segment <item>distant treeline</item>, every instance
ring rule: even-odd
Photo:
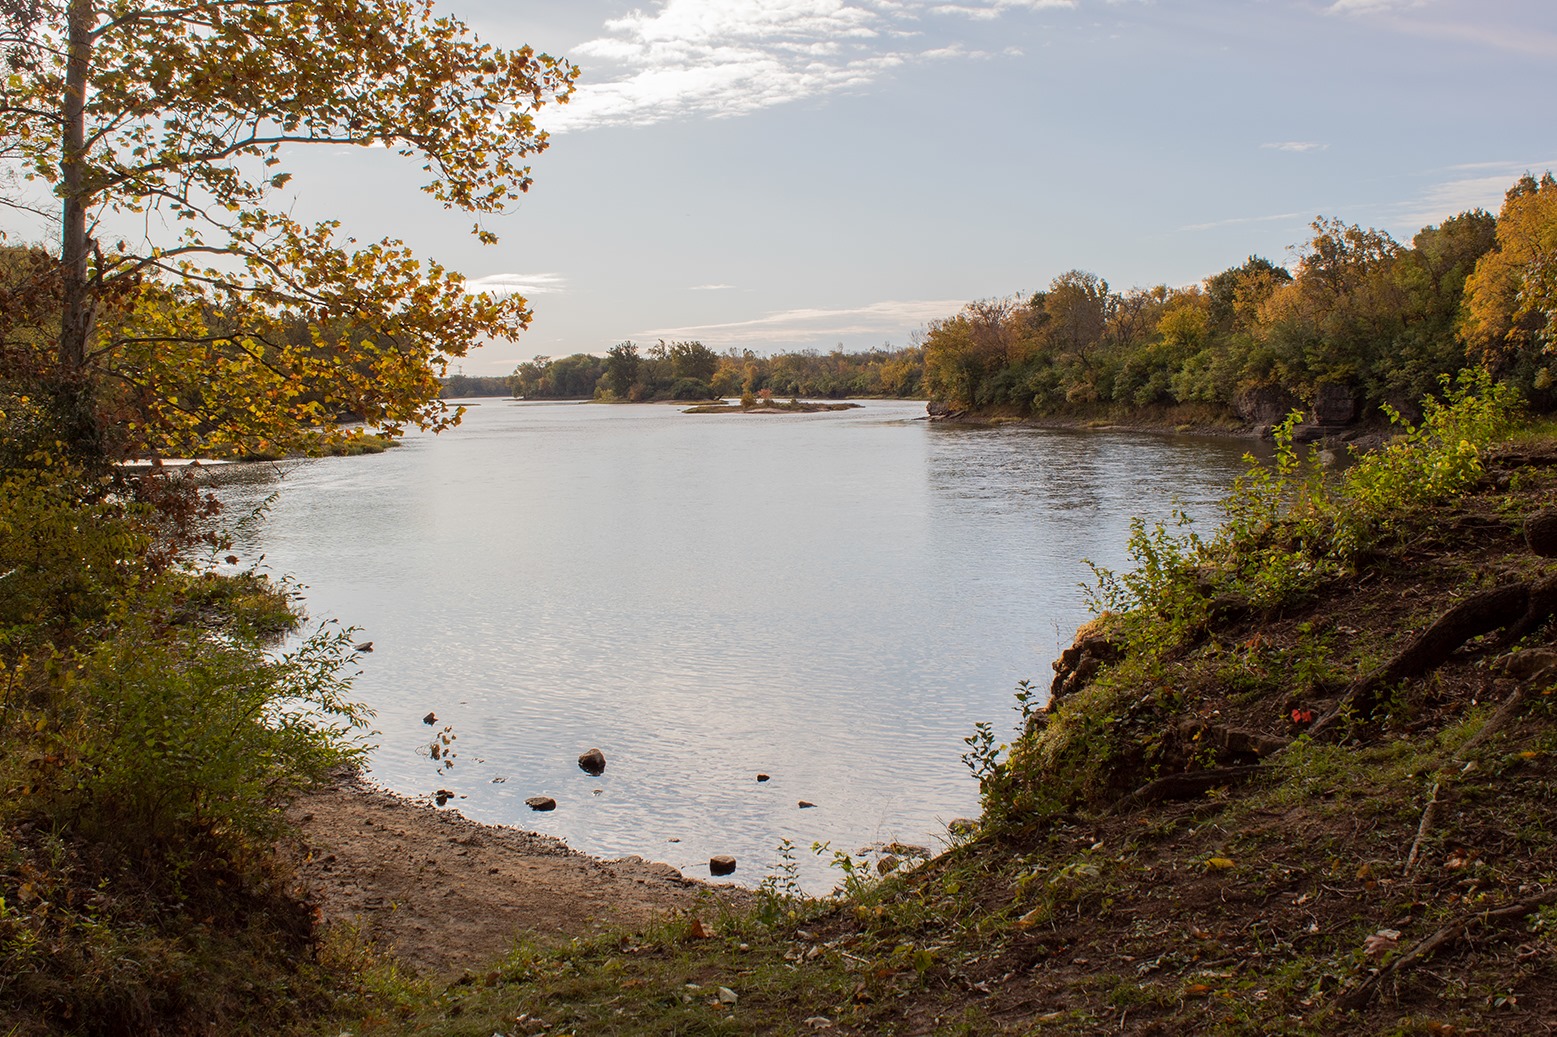
[[[1116,292],[1096,274],[1074,270],[1056,277],[1046,290],[1026,296],[979,302],[930,325],[924,344],[928,395],[953,409],[1002,410],[1046,416],[1109,407],[1124,409],[1196,404],[1248,420],[1267,420],[1299,402],[1327,412],[1332,422],[1384,403],[1409,412],[1422,397],[1437,390],[1441,375],[1477,365],[1516,385],[1537,408],[1553,406],[1552,316],[1557,300],[1557,183],[1549,173],[1539,180],[1527,175],[1509,190],[1499,217],[1477,209],[1421,230],[1406,247],[1379,231],[1319,218],[1292,271],[1257,256],[1187,288],[1152,287]]]
[[[517,367],[511,379],[513,394],[531,399],[599,399],[628,401],[697,400],[768,392],[775,396],[819,398],[868,397],[922,398],[925,356],[920,348],[878,349],[860,353],[807,351],[762,357],[749,350],[719,354],[698,342],[659,342],[644,349],[629,341],[611,348],[604,357],[584,353],[556,359],[541,357]]]
[[[1190,408],[1218,418],[1268,424],[1301,404],[1324,423],[1344,423],[1383,404],[1410,415],[1446,374],[1476,366],[1517,387],[1537,410],[1557,407],[1557,320],[1557,179],[1525,175],[1510,188],[1498,217],[1478,208],[1423,229],[1406,246],[1383,232],[1319,217],[1291,270],[1258,256],[1187,287],[1157,286],[1116,291],[1097,274],[1071,269],[1034,294],[973,302],[958,313],[930,323],[918,347],[854,353],[805,351],[762,357],[749,350],[717,353],[698,342],[620,343],[602,356],[543,357],[517,367],[504,390],[533,399],[692,400],[768,392],[774,396],[927,398],[946,410],[1043,416]],[[449,379],[446,395],[465,394],[478,382],[494,387],[497,379]]]
[[[512,396],[512,376],[469,376],[462,374],[455,374],[444,378],[440,398],[451,399],[487,396]]]

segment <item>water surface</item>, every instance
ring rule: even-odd
[[[1130,515],[1166,516],[1176,500],[1205,514],[1241,468],[1246,443],[1190,437],[930,425],[917,403],[875,402],[855,411],[786,416],[684,415],[674,408],[485,401],[453,433],[417,437],[382,455],[250,468],[224,492],[234,510],[276,495],[245,553],[307,584],[310,614],[354,624],[375,644],[355,691],[378,712],[373,777],[390,788],[417,796],[448,788],[466,815],[557,834],[582,851],[607,856],[638,854],[705,875],[711,853],[737,855],[740,881],[755,882],[774,866],[780,840],[852,850],[890,839],[931,845],[951,819],[977,814],[977,786],[958,757],[978,719],[1012,731],[1012,686],[1024,677],[1048,685],[1051,662],[1086,615],[1080,583],[1091,575],[1082,558],[1120,568]],[[455,766],[443,774],[427,756],[429,711],[457,734]],[[610,761],[600,778],[580,772],[574,758],[597,745]],[[802,861],[811,888],[831,885],[819,862]],[[525,798],[555,796],[556,812],[531,813]]]

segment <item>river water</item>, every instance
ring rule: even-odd
[[[706,877],[711,854],[737,856],[736,880],[753,884],[775,868],[781,839],[797,847],[802,880],[814,891],[833,884],[812,844],[853,851],[888,839],[936,846],[951,819],[977,815],[977,785],[959,758],[976,721],[992,720],[1002,737],[1014,732],[1013,686],[1023,678],[1048,686],[1052,660],[1087,616],[1080,585],[1090,574],[1082,559],[1122,568],[1130,516],[1166,517],[1176,501],[1205,516],[1243,466],[1244,442],[1192,437],[949,426],[922,421],[923,403],[870,402],[856,411],[780,416],[687,415],[672,407],[481,401],[452,433],[414,437],[383,455],[245,467],[222,491],[233,516],[270,497],[269,515],[242,542],[245,565],[263,551],[265,568],[306,584],[309,614],[354,625],[374,644],[354,693],[377,711],[373,778],[411,796],[447,789],[467,816],[555,834],[582,851],[609,857],[637,854]],[[455,764],[441,771],[427,745],[450,725]],[[609,766],[598,778],[581,772],[575,758],[591,746],[603,749]],[[557,799],[555,812],[533,813],[523,802],[540,794]]]

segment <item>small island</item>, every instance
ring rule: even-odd
[[[793,399],[786,402],[774,401],[769,390],[763,390],[760,394],[744,393],[738,402],[721,401],[696,405],[682,411],[687,414],[764,414],[810,413],[858,408],[862,404],[851,402],[816,402]]]

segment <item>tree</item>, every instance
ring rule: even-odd
[[[1045,326],[1047,336],[1055,349],[1085,367],[1091,366],[1090,353],[1100,342],[1111,317],[1115,301],[1105,280],[1090,272],[1072,269],[1054,278],[1044,296],[1044,308],[1049,318]]]
[[[1292,279],[1288,271],[1257,255],[1251,255],[1241,266],[1229,268],[1207,279],[1205,283],[1209,308],[1209,319],[1215,329],[1228,332],[1250,330],[1257,321],[1258,308],[1277,288],[1290,283]]]
[[[1491,368],[1503,368],[1552,347],[1557,336],[1557,203],[1557,182],[1549,171],[1539,181],[1527,174],[1508,191],[1496,223],[1496,248],[1482,256],[1465,285],[1466,310],[1462,333],[1468,347]]]
[[[673,377],[678,380],[685,379],[707,382],[711,380],[718,366],[719,359],[718,355],[699,341],[677,341],[668,346],[668,355],[672,363]]]
[[[637,345],[630,341],[625,341],[608,349],[604,378],[607,388],[620,399],[627,399],[631,388],[637,381],[640,365],[640,359]]]
[[[52,189],[46,204],[12,189],[3,202],[44,215],[60,227],[58,335],[48,385],[67,436],[81,455],[262,445],[272,449],[298,446],[319,428],[341,438],[340,419],[354,416],[396,432],[409,423],[438,429],[458,419],[435,399],[447,361],[485,339],[512,339],[530,320],[523,298],[469,293],[460,275],[417,260],[399,240],[359,246],[330,221],[306,226],[288,215],[286,149],[306,145],[379,147],[422,163],[426,191],[448,208],[478,215],[475,232],[484,243],[497,240],[478,218],[508,208],[531,184],[527,158],[548,144],[533,115],[544,103],[567,100],[577,70],[525,47],[505,52],[482,43],[459,20],[435,16],[430,0],[192,0],[151,4],[117,0],[0,0],[0,44],[9,68],[0,89],[0,155],[17,161],[25,179]],[[125,232],[132,219],[148,229],[135,238]]]

